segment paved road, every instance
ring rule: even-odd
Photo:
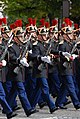
[[[36,108],[39,109],[39,113],[38,111],[37,113],[31,115],[30,117],[27,117],[24,112],[22,108],[21,109],[17,111],[15,111],[19,114],[15,117],[11,119],[80,119],[80,110],[75,110],[72,104],[72,103],[66,106],[68,109],[66,110],[62,110],[60,109],[56,111],[52,114],[51,115],[47,106],[46,106],[42,109],[40,109],[39,108],[38,105]],[[1,110],[0,112],[0,119],[6,119],[6,116],[1,113]],[[20,107],[21,105],[18,99],[18,103]]]

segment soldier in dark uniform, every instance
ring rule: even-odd
[[[30,67],[25,67],[25,80],[24,84],[25,82],[25,87],[29,101],[32,100],[31,95],[32,95],[33,87],[34,84],[32,78],[32,69],[33,65],[32,67],[32,61],[28,60],[29,66]],[[30,37],[30,42],[28,48],[28,52],[32,53],[32,45],[34,41],[35,43],[36,35],[33,34],[36,34],[36,29],[35,31],[34,27],[31,26],[27,26],[31,28],[27,30],[27,27],[26,30],[26,35],[25,33],[26,36],[25,37],[26,41],[29,40]],[[31,87],[31,88],[30,89],[30,87]]]
[[[58,62],[59,55],[51,55],[53,56],[52,61],[52,65],[49,65],[48,70],[48,81],[50,85],[49,85],[51,92],[52,96],[54,97],[59,94],[60,88],[60,81],[59,77],[58,64],[59,60]],[[58,28],[57,30],[53,29],[52,28],[51,26],[49,30],[50,32],[50,40],[52,40],[51,51],[52,52],[59,50],[58,49],[58,41],[59,43],[58,38]]]
[[[33,62],[32,61],[28,59],[29,67],[28,66],[25,70],[26,74],[25,72],[26,77],[25,82],[25,87],[28,97],[29,101],[31,102],[33,98],[33,93],[35,89],[36,91],[36,78],[33,78],[32,76]],[[28,27],[26,27],[26,40],[28,40],[30,36],[31,35],[29,47],[28,45],[28,52],[32,53],[32,46],[36,43],[37,37],[37,28],[35,24],[34,23],[35,19],[29,18],[30,19],[32,24],[31,25],[30,27],[30,23]],[[40,108],[44,107],[46,104],[46,102],[44,102],[42,95],[41,95],[38,103]]]
[[[17,115],[14,113],[13,112],[11,108],[7,102],[6,99],[6,95],[2,84],[4,81],[4,77],[3,70],[5,74],[5,70],[6,62],[4,59],[1,61],[0,62],[0,103],[5,111],[5,113],[7,117],[7,119],[9,119]],[[4,50],[4,45],[2,43],[2,37],[0,34],[0,56],[1,56]]]
[[[36,44],[33,44],[32,50],[32,54],[29,53],[28,58],[30,58],[33,62],[33,71],[32,75],[34,79],[35,78],[37,79],[36,90],[33,94],[33,99],[31,103],[31,104],[34,108],[38,102],[40,98],[41,94],[43,94],[45,101],[46,101],[51,113],[55,111],[56,109],[57,111],[57,109],[54,102],[51,98],[49,94],[49,89],[47,80],[48,76],[48,67],[47,63],[49,62],[45,63],[44,62],[43,60],[50,60],[45,56],[48,48],[48,44],[46,43],[47,37],[46,38],[47,34],[48,33],[44,32],[44,29],[41,29],[39,33],[39,37],[37,38],[41,38],[39,40],[34,43]],[[44,33],[40,35],[40,34],[41,31]],[[41,68],[40,66],[41,64]]]
[[[80,102],[80,43],[79,45],[78,43],[77,48],[77,52],[76,52],[79,56],[79,57],[75,58],[75,71],[76,79],[78,87],[77,91],[78,89],[77,94],[77,95],[79,99]]]
[[[12,31],[7,27],[9,26],[4,26],[4,30],[3,28],[2,33],[3,40],[2,41],[5,46],[7,45],[7,43],[9,40],[12,34]],[[7,78],[5,83],[3,83],[3,84],[6,95],[6,99],[9,100],[7,98],[9,97],[7,97],[9,93],[12,86],[12,82],[9,80]],[[16,99],[15,99],[11,107],[12,107],[13,110],[20,108],[19,107],[18,108],[17,103]],[[8,66],[6,64],[6,68],[5,66],[6,70],[6,71],[5,78],[8,72]],[[9,62],[9,56],[7,56],[8,58],[7,57],[7,62]],[[11,41],[10,45],[11,45],[13,41]],[[15,94],[17,97],[17,92]],[[9,53],[6,54],[9,55]],[[9,77],[8,76],[8,78],[9,78]],[[3,112],[4,112],[4,111],[3,110]]]
[[[73,103],[74,107],[77,109],[79,109],[80,107],[80,103],[76,93],[75,90],[74,80],[72,66],[72,61],[68,58],[61,56],[60,59],[60,74],[62,83],[61,81],[62,85],[61,86],[61,92],[56,101],[56,105],[64,108],[63,105],[63,103],[68,92],[69,92],[69,94]],[[70,53],[71,51],[71,47],[68,41],[68,36],[67,35],[69,34],[65,35],[67,34],[63,34],[64,42],[63,43],[59,45],[59,51],[66,52]],[[69,33],[69,30],[65,31],[70,34],[68,35],[70,35],[71,31]]]
[[[19,98],[21,102],[23,108],[27,116],[32,115],[30,114],[35,113],[35,109],[32,109],[32,108],[27,97],[23,82],[24,82],[24,78],[22,73],[24,68],[25,67],[20,67],[20,69],[18,73],[15,72],[15,69],[18,65],[19,67],[20,62],[23,66],[24,65],[28,64],[26,60],[26,58],[21,59],[21,61],[19,58],[20,54],[22,55],[21,53],[23,49],[22,48],[24,39],[23,38],[23,33],[21,33],[21,30],[19,30],[15,29],[17,30],[16,33],[15,38],[14,36],[14,41],[15,41],[11,47],[9,49],[9,62],[8,66],[9,68],[7,78],[9,77],[9,78],[12,82],[12,87],[10,92],[8,96],[10,97],[8,99],[10,106],[14,100],[15,97],[14,96],[15,91],[17,90]],[[23,60],[25,59],[25,61]]]

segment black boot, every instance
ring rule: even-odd
[[[21,107],[17,106],[16,106],[11,109],[14,111],[21,109]]]
[[[11,119],[13,117],[17,116],[17,114],[13,112],[12,112],[8,114],[7,115],[7,119]]]
[[[68,101],[64,103],[64,107],[65,106],[71,103],[71,101]]]
[[[58,107],[53,107],[55,108],[50,109],[50,112],[51,114],[57,110],[58,110]]]
[[[48,104],[45,102],[43,102],[39,104],[40,109],[41,109]]]
[[[59,109],[67,109],[67,107],[63,106],[59,106]]]
[[[80,109],[80,104],[73,106],[77,109],[75,110]]]
[[[36,109],[31,109],[26,112],[27,117],[28,117],[32,114],[37,112]]]
[[[61,106],[55,103],[56,107],[58,107],[58,109],[66,109],[68,108],[63,105],[61,105]]]

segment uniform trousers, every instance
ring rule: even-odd
[[[54,96],[56,92],[58,96],[59,95],[60,89],[60,81],[58,73],[50,73],[49,75],[49,79],[47,80],[51,83],[48,84],[50,84],[49,88],[50,86],[51,94]]]
[[[69,91],[69,94],[73,103],[74,106],[78,105],[80,103],[76,93],[75,88],[73,77],[72,75],[63,75],[65,76],[61,76],[62,81],[61,90],[60,88],[60,93],[56,101],[56,103],[58,106],[62,106],[62,105],[64,102],[66,96]]]
[[[33,92],[34,97],[31,104],[32,104],[32,108],[33,106],[34,108],[39,101],[41,95],[43,92],[43,94],[45,101],[46,103],[47,101],[47,104],[49,107],[51,109],[55,107],[55,103],[54,102],[51,98],[49,92],[49,87],[47,81],[47,79],[45,78],[37,78],[37,80],[36,89],[34,93]]]
[[[8,96],[12,87],[12,81],[8,81],[10,80],[7,81],[3,84],[6,95],[6,100],[8,101],[9,96]],[[13,103],[9,106],[11,106],[11,108],[17,107],[17,100],[16,99],[17,95],[17,91],[14,92],[14,98],[15,96]]]
[[[5,92],[3,86],[2,87],[2,82],[0,82],[0,103],[3,109],[4,109],[6,114],[8,114],[12,112],[12,110],[8,103],[7,104]]]
[[[17,91],[19,98],[21,102],[23,108],[25,112],[25,114],[28,110],[32,109],[32,108],[27,97],[27,96],[23,82],[17,81],[13,81],[12,84],[12,88],[8,96],[9,98],[8,99],[10,106],[12,104],[14,100],[16,95],[15,92],[16,94],[16,90]],[[15,95],[14,95],[14,94],[15,94]]]

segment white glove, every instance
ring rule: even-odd
[[[21,59],[20,62],[23,66],[29,67],[29,63],[28,65],[27,61],[25,57]]]
[[[66,61],[70,61],[71,54],[67,52],[62,52],[63,56],[68,60]]]
[[[71,55],[70,53],[66,52],[62,52],[62,53],[64,56],[69,58]]]
[[[2,66],[6,66],[7,62],[4,60],[2,60]]]
[[[51,63],[50,56],[44,56],[40,58],[42,59],[41,60],[45,62],[50,64]]]
[[[74,54],[72,54],[73,60],[78,57],[78,55]]]

